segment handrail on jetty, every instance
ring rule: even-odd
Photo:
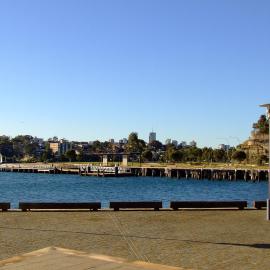
[[[90,172],[98,172],[111,173],[115,173],[116,169],[118,173],[124,173],[131,172],[131,169],[129,168],[117,166],[95,166],[91,165],[89,166],[80,166],[81,171],[82,170],[86,170]]]

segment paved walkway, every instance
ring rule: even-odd
[[[2,261],[0,261],[0,270],[30,270],[34,269],[43,270],[88,270],[92,269],[101,270],[148,270],[181,270],[181,268],[176,267],[172,267],[148,263],[139,261],[133,262],[127,262],[123,259],[106,256],[101,255],[89,254],[82,252],[60,248],[54,247],[50,247],[26,254]]]
[[[266,210],[248,210],[241,211],[237,210],[230,211],[224,210],[212,211],[134,211],[62,212],[0,212],[0,260],[6,259],[37,250],[52,246],[81,251],[91,254],[103,254],[109,256],[124,258],[130,262],[142,261],[191,269],[206,270],[268,270],[270,263],[270,222],[266,220]]]

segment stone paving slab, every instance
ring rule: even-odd
[[[6,260],[0,261],[0,269],[3,270],[73,270],[88,270],[92,269],[101,270],[162,270],[182,270],[183,268],[167,266],[155,264],[139,261],[131,262],[127,262],[126,260],[114,257],[107,256],[94,254],[88,254],[83,252],[55,247],[50,247],[43,249],[22,255],[23,256],[17,256]]]

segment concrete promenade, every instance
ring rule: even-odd
[[[269,268],[270,262],[270,223],[265,220],[265,210],[249,210],[239,211],[221,210],[203,211],[191,210],[189,211],[158,211],[127,211],[115,212],[111,211],[89,212],[0,212],[0,256],[1,260],[52,246],[79,251],[123,258],[130,262],[135,261],[142,261],[165,265],[176,266],[186,269],[225,269],[264,270]]]

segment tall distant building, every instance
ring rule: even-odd
[[[129,141],[125,138],[119,140],[119,144],[127,144],[128,142]]]
[[[230,145],[222,144],[221,143],[218,147],[218,149],[225,150],[223,151],[227,151],[232,147]]]
[[[197,144],[194,140],[192,141],[191,141],[189,145],[192,147],[196,147],[197,145]]]
[[[150,132],[149,135],[149,143],[150,143],[154,141],[156,141],[156,133],[154,132]]]
[[[176,148],[178,145],[178,141],[176,140],[172,140],[171,144],[172,143]]]
[[[165,141],[165,145],[171,144],[171,139],[166,139]]]
[[[187,142],[185,141],[183,141],[180,143],[181,147],[186,147],[187,146]]]

